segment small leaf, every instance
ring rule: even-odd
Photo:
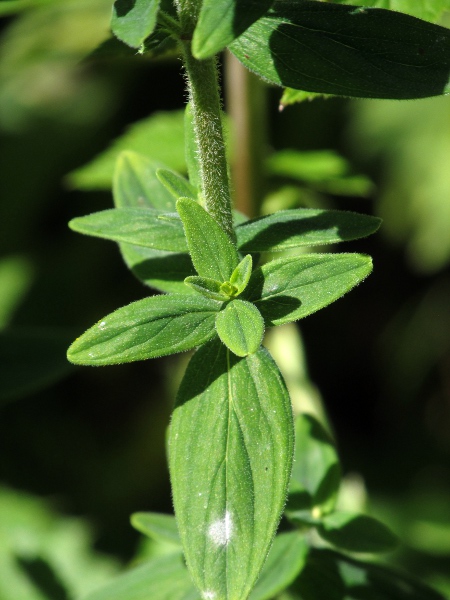
[[[183,222],[188,246],[193,263],[200,276],[224,282],[228,281],[239,262],[239,257],[235,246],[214,219],[196,202],[185,197],[177,201],[177,209]]]
[[[249,600],[270,600],[289,586],[302,569],[305,563],[309,547],[304,536],[297,532],[281,533],[276,536],[268,557],[260,576],[255,586],[249,596]]]
[[[197,295],[174,294],[166,296],[153,296],[132,303],[113,312],[87,331],[72,344],[68,351],[68,360],[76,364],[97,365],[119,364],[176,353],[191,349],[208,341],[215,335],[214,323],[216,311],[220,310],[221,304]]]
[[[132,151],[123,151],[118,156],[115,167],[113,181],[113,194],[116,207],[123,208],[129,207],[134,208],[149,208],[161,210],[167,212],[172,212],[176,210],[176,203],[173,197],[161,183],[155,174],[162,164]]]
[[[293,469],[290,486],[290,492],[287,509],[289,517],[295,517],[297,513],[306,511],[314,518],[328,512],[334,508],[340,483],[340,465],[333,441],[323,427],[311,414],[301,414],[296,418],[295,427],[296,442]]]
[[[151,34],[155,27],[157,15],[159,8],[160,0],[115,0],[113,8],[113,13],[111,23],[111,28],[116,37],[128,45],[134,48],[139,48],[147,37]]]
[[[185,156],[189,179],[189,181],[193,187],[198,191],[201,187],[201,180],[198,147],[194,128],[192,110],[191,104],[189,102],[186,106],[184,119],[185,139]]]
[[[181,197],[186,197],[196,201],[198,198],[197,190],[183,177],[176,172],[164,169],[159,169],[156,173],[159,180],[177,201]]]
[[[173,600],[200,600],[199,595],[195,593],[191,580],[183,562],[181,553],[176,552],[171,554],[154,558],[148,562],[131,569],[114,578],[110,582],[84,597],[83,600],[145,600],[161,598]]]
[[[256,305],[268,326],[277,325],[297,320],[317,311],[338,299],[364,279],[372,271],[372,262],[370,257],[359,254],[313,254],[274,260],[257,269],[253,272],[245,294],[246,298]]]
[[[387,526],[375,519],[366,515],[337,511],[323,517],[320,525],[317,529],[322,538],[341,549],[353,552],[372,553],[386,552],[391,550],[398,545],[398,539],[390,530]]]
[[[246,255],[233,272],[230,278],[230,282],[231,286],[235,286],[237,291],[234,296],[241,294],[247,286],[252,272],[252,267],[253,261],[251,255]]]
[[[264,320],[256,307],[249,302],[238,300],[234,300],[229,302],[225,309],[216,314],[215,326],[219,337],[226,346],[235,354],[242,357],[254,353],[261,345],[264,333]]]
[[[110,240],[160,250],[176,252],[188,252],[182,223],[177,214],[172,214],[150,209],[130,208],[117,208],[98,212],[86,216],[73,219],[69,222],[70,228],[77,232]]]
[[[255,23],[231,45],[230,49],[245,66],[270,82],[281,86],[313,92],[356,97],[398,99],[419,98],[444,94],[449,91],[450,54],[450,32],[445,28],[422,21],[401,13],[373,8],[363,8],[312,1],[291,2],[287,0],[279,0],[268,14]]]
[[[236,232],[239,249],[243,252],[279,251],[302,246],[323,245],[352,240],[364,237],[376,232],[381,223],[381,219],[374,217],[353,212],[317,209],[293,209],[279,211],[273,214],[246,222],[236,227]]]
[[[203,0],[197,25],[193,35],[192,50],[195,57],[200,60],[214,56],[240,35],[253,23],[268,11],[274,0]]]
[[[192,288],[194,290],[208,298],[224,302],[230,298],[222,291],[222,284],[215,280],[196,276],[192,276],[185,279],[185,284]]]
[[[131,524],[136,530],[156,541],[160,541],[169,542],[175,544],[181,544],[175,518],[173,515],[148,512],[139,512],[131,515]]]
[[[201,347],[191,360],[180,388],[170,428],[169,457],[175,512],[188,566],[194,581],[205,598],[242,600],[246,599],[256,580],[267,555],[283,506],[292,463],[293,442],[292,411],[288,394],[277,367],[264,348],[243,359],[235,358],[218,340]]]

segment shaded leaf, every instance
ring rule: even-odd
[[[434,22],[438,21],[440,17],[445,10],[450,10],[450,0],[416,0],[413,2],[410,0],[330,0],[336,4],[342,3],[352,5],[372,7],[382,8],[392,10],[409,14],[416,17]]]
[[[362,238],[376,232],[382,222],[379,218],[352,212],[316,209],[292,209],[277,212],[273,214],[248,221],[236,227],[236,232],[239,249],[244,252],[278,251],[301,246],[323,245]]]
[[[245,296],[256,305],[268,325],[278,325],[302,318],[326,306],[339,298],[363,280],[372,271],[372,261],[370,257],[359,254],[313,254],[274,260],[253,271]]]
[[[214,322],[215,314],[220,308],[221,304],[197,295],[172,294],[167,296],[153,296],[132,303],[113,312],[87,331],[70,346],[67,355],[69,360],[77,364],[94,365],[118,364],[171,354],[191,349],[204,343],[215,335]]]
[[[292,412],[287,391],[276,366],[264,348],[241,360],[231,354],[218,340],[201,347],[191,360],[180,388],[170,430],[169,459],[176,516],[188,566],[195,582],[203,596],[221,600],[244,600],[252,588],[264,562],[282,511],[291,468],[293,445]]]
[[[208,213],[196,202],[185,197],[177,201],[177,209],[183,223],[190,254],[195,268],[200,276],[225,282],[229,280],[232,273],[239,263],[237,249],[212,216]]]
[[[238,300],[233,300],[221,311],[217,313],[216,317],[215,326],[219,337],[226,346],[235,354],[242,357],[254,353],[261,345],[264,333],[264,320],[255,305],[249,302]]]
[[[212,279],[201,277],[195,276],[186,278],[184,283],[192,289],[208,298],[224,302],[230,298],[222,291],[222,284],[218,281]]]
[[[156,25],[156,19],[159,8],[160,0],[115,0],[113,7],[113,11],[111,23],[111,28],[115,36],[128,45],[134,48],[139,48],[144,41],[153,31]]]
[[[175,517],[172,515],[148,512],[139,512],[131,515],[131,524],[136,530],[151,538],[156,541],[161,541],[170,542],[176,544],[181,544]]]
[[[379,9],[368,9],[311,1],[293,3],[287,0],[279,0],[267,16],[260,19],[231,45],[230,49],[245,66],[270,82],[287,87],[320,93],[359,97],[403,99],[440,95],[448,92],[450,68],[450,32],[445,28],[422,21],[401,13]]]
[[[187,252],[187,246],[182,223],[177,214],[149,209],[131,208],[115,208],[72,219],[69,223],[70,228],[80,233],[120,242],[161,250],[176,252]]]
[[[239,36],[252,24],[267,12],[275,0],[203,0],[197,25],[195,29],[192,44],[192,52],[197,59],[203,59],[211,57],[222,50],[235,39]]]
[[[389,551],[396,547],[398,543],[397,537],[391,532],[389,528],[379,521],[366,515],[351,513],[340,511],[336,511],[322,518],[318,531],[322,538],[341,549],[354,552],[376,553]]]
[[[156,173],[159,180],[172,195],[176,200],[182,197],[186,197],[197,201],[197,190],[183,177],[173,171],[163,169],[159,169]]]

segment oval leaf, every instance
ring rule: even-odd
[[[192,52],[197,59],[203,59],[211,57],[222,50],[248,28],[252,24],[267,12],[275,0],[203,0],[197,25],[194,33],[192,45]]]
[[[159,8],[160,0],[115,0],[113,8],[113,13],[111,23],[111,28],[115,36],[128,45],[134,48],[139,48],[144,41],[152,32],[156,25],[156,19]]]
[[[244,252],[280,251],[296,247],[330,244],[358,239],[372,234],[377,231],[381,223],[381,219],[367,215],[352,212],[331,210],[313,209],[294,209],[280,211],[276,213],[246,222],[235,227],[239,249]]]
[[[256,307],[249,302],[238,300],[233,300],[227,305],[225,309],[216,314],[215,326],[219,337],[226,346],[235,354],[242,357],[254,353],[260,347],[264,333],[264,320]]]
[[[205,598],[217,600],[245,600],[252,588],[264,562],[282,511],[292,463],[293,441],[292,411],[288,394],[278,369],[265,349],[260,348],[256,353],[242,359],[233,356],[218,340],[199,349],[191,360],[181,385],[170,429],[169,460],[176,517],[188,565],[195,583]]]
[[[85,216],[72,219],[69,223],[70,228],[77,232],[118,242],[127,243],[153,249],[177,252],[187,252],[187,246],[182,223],[177,214],[166,213],[150,209],[130,208],[117,208],[102,211]]]
[[[191,257],[199,276],[217,280],[224,282],[228,281],[239,262],[239,256],[236,248],[228,236],[209,213],[193,200],[183,198],[177,201],[177,209],[183,222],[188,246]]]
[[[364,8],[310,1],[295,2],[279,0],[266,17],[261,18],[231,45],[230,49],[245,66],[270,82],[287,87],[314,92],[357,97],[399,99],[418,98],[444,94],[449,91],[450,57],[450,33],[448,29],[422,21],[404,14],[375,8]]]
[[[322,538],[341,549],[353,552],[372,553],[376,553],[390,551],[398,545],[398,539],[390,530],[387,526],[375,519],[365,515],[338,511],[325,516],[318,527],[318,531]]]
[[[76,364],[95,365],[105,365],[129,362],[171,354],[191,349],[204,343],[215,335],[214,322],[216,313],[221,307],[220,303],[204,298],[199,295],[188,295],[174,294],[166,296],[153,296],[132,303],[113,312],[87,331],[70,346],[67,356],[70,361]]]
[[[297,320],[311,314],[335,301],[363,280],[372,271],[372,262],[370,257],[358,254],[313,254],[274,260],[253,271],[245,296],[256,305],[267,325],[278,325]]]

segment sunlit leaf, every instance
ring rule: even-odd
[[[113,11],[111,23],[111,28],[116,37],[128,45],[134,48],[139,48],[144,41],[153,31],[156,25],[156,19],[159,8],[160,0],[115,0],[113,7]]]
[[[224,344],[235,354],[242,357],[254,353],[259,347],[262,341],[264,333],[264,320],[255,305],[249,302],[238,300],[233,300],[221,311],[217,313],[215,324],[218,335]]]

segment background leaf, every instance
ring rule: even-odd
[[[111,24],[111,28],[116,37],[128,45],[134,48],[139,48],[144,41],[153,31],[156,25],[156,19],[159,8],[160,0],[115,0],[113,10]]]
[[[292,413],[288,394],[276,366],[264,348],[242,360],[232,355],[218,340],[201,347],[191,360],[180,388],[170,430],[169,459],[176,516],[188,566],[195,582],[204,597],[208,594],[216,600],[243,600],[251,590],[265,559],[281,514],[290,473],[293,447]]]
[[[359,97],[403,99],[440,95],[449,91],[450,57],[450,32],[445,28],[414,19],[407,15],[380,9],[360,9],[349,6],[307,1],[296,3],[280,0],[267,15],[253,25],[229,47],[245,66],[270,82],[287,87],[320,93]]]
[[[134,528],[145,535],[150,537],[156,541],[163,541],[181,545],[176,521],[174,516],[166,514],[147,512],[139,512],[131,515],[131,523]]]

